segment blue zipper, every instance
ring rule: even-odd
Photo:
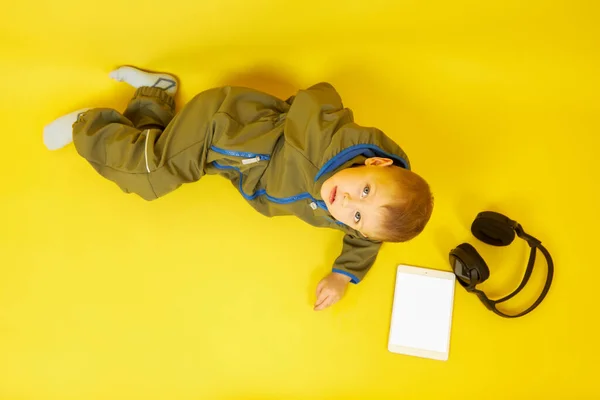
[[[277,204],[288,204],[307,199],[315,203],[317,207],[329,212],[324,201],[315,199],[308,193],[303,193],[293,196],[282,198],[273,197],[267,193],[265,189],[261,189],[250,195],[246,194],[243,190],[243,175],[238,167],[219,164],[219,163],[215,161],[211,164],[216,168],[222,170],[235,170],[239,175],[239,179],[238,190],[246,200],[253,200],[261,196],[265,196],[270,201]],[[271,159],[270,155],[247,152],[232,151],[212,146],[210,149],[220,154],[251,159],[264,160],[269,160]],[[345,224],[336,220],[332,220],[339,225],[344,226]]]
[[[302,200],[310,200],[315,203],[318,207],[327,211],[327,209],[324,201],[315,199],[308,193],[303,193],[293,196],[282,198],[275,197],[268,194],[265,189],[261,189],[249,195],[243,191],[243,175],[238,167],[223,165],[215,161],[211,164],[216,168],[222,170],[235,170],[239,175],[239,179],[238,190],[246,200],[253,200],[261,196],[265,196],[271,202],[279,204],[288,204]]]
[[[245,152],[233,151],[220,148],[211,145],[210,149],[220,154],[237,157],[248,158],[257,158],[260,160],[270,160],[270,155],[257,153]]]

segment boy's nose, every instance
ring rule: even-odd
[[[347,207],[352,206],[354,201],[348,193],[344,193],[344,196],[342,204],[343,207]]]

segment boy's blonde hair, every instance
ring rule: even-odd
[[[428,183],[421,177],[415,173],[409,170],[391,165],[391,171],[394,181],[397,182],[399,195],[397,197],[397,202],[387,205],[383,207],[384,219],[384,223],[377,235],[379,240],[389,242],[403,242],[411,240],[423,231],[431,216],[433,209],[433,197]]]

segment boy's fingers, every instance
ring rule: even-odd
[[[322,290],[317,297],[315,304],[315,305],[319,305],[320,304],[329,296],[329,292],[326,290]]]
[[[336,295],[337,296],[332,296],[328,306],[331,306],[335,304],[339,301],[341,297]]]
[[[321,280],[318,284],[316,290],[316,294],[317,298],[320,297],[322,291],[325,286],[325,280]]]
[[[335,303],[336,301],[336,297],[333,295],[329,295],[316,309],[316,311],[320,311],[325,309],[329,307]]]
[[[327,305],[330,295],[326,293],[323,293],[317,300],[315,304],[314,310],[318,311],[323,309],[328,306]]]

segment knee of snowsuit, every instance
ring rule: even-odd
[[[83,113],[73,127],[73,140],[78,153],[89,162],[98,173],[117,184],[124,192],[137,194],[146,200],[154,200],[174,190],[183,184],[199,180],[204,173],[202,161],[205,157],[206,145],[210,138],[210,117],[218,106],[218,99],[214,99],[212,110],[210,102],[204,102],[205,123],[196,123],[203,120],[201,115],[191,115],[185,111],[175,116],[174,99],[161,89],[157,88],[145,87],[138,89],[123,115],[112,109],[96,108]],[[182,129],[186,130],[185,134],[174,134]]]

